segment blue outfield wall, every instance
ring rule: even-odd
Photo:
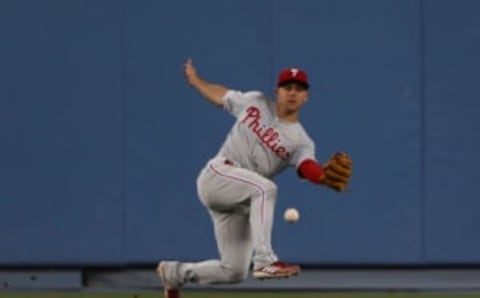
[[[181,71],[186,58],[193,58],[200,74],[206,79],[240,90],[260,90],[272,96],[276,73],[289,65],[307,69],[312,85],[309,101],[301,114],[305,126],[317,145],[318,158],[323,161],[335,150],[345,150],[353,156],[356,165],[350,193],[340,194],[300,181],[291,169],[276,178],[279,188],[273,241],[278,254],[289,261],[325,265],[401,265],[480,264],[478,201],[475,186],[480,164],[478,131],[480,108],[478,82],[480,78],[480,2],[473,0],[456,1],[450,0],[298,0],[294,5],[284,0],[246,1],[134,0],[42,1],[8,0],[0,2],[0,180],[0,265],[120,265],[152,263],[160,259],[201,260],[218,256],[209,216],[197,198],[194,180],[205,162],[217,152],[234,119],[208,103],[186,85]],[[301,221],[293,226],[281,220],[284,208],[295,205],[301,212]]]
[[[425,25],[425,114],[425,156],[424,160],[425,170],[425,204],[424,221],[426,261],[433,263],[441,262],[450,263],[480,263],[480,241],[479,234],[480,220],[478,215],[479,205],[478,183],[480,162],[480,140],[479,136],[480,126],[480,91],[478,82],[480,82],[480,59],[478,54],[480,50],[480,2],[472,0],[456,2],[452,1],[442,1],[440,6],[435,0],[430,0],[425,2],[425,16],[428,21]]]

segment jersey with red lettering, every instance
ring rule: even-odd
[[[227,137],[219,151],[216,157],[222,157],[232,160],[242,167],[255,172],[265,177],[270,178],[281,172],[289,166],[297,166],[306,159],[315,159],[315,147],[313,142],[299,122],[294,123],[283,121],[276,116],[275,102],[269,100],[263,93],[256,91],[244,92],[229,90],[224,97],[224,109],[237,118]]]

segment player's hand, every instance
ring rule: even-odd
[[[341,152],[337,152],[332,155],[325,165],[324,168],[325,175],[321,183],[322,184],[334,190],[340,192],[344,192],[349,190],[347,188],[350,181],[352,174],[352,170],[353,162],[350,156],[345,153]]]
[[[184,66],[184,75],[186,80],[188,84],[193,86],[195,81],[198,77],[197,72],[194,66],[191,58],[189,58],[186,62]]]

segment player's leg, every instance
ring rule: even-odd
[[[250,223],[254,248],[254,276],[258,278],[285,277],[297,274],[300,270],[298,266],[287,264],[279,261],[271,245],[271,237],[273,226],[275,204],[277,197],[277,187],[272,181],[254,172],[238,167],[226,164],[223,159],[215,159],[208,165],[208,170],[203,177],[206,178],[208,188],[202,188],[200,184],[199,191],[203,203],[211,208],[226,209],[239,204],[250,204]]]
[[[252,232],[252,236],[254,243],[254,256],[253,260],[254,266],[254,270],[253,274],[255,278],[262,279],[288,277],[296,275],[300,272],[299,266],[286,263],[278,260],[271,243],[271,238],[274,220],[274,212],[277,195],[277,187],[272,181],[261,176],[255,178],[256,186],[259,190],[251,195],[250,206],[250,221]]]
[[[170,262],[162,262],[164,273],[164,278],[168,283],[171,288],[177,288],[188,282],[192,282],[202,284],[214,284],[237,283],[244,280],[247,276],[252,254],[252,243],[251,239],[248,213],[244,212],[244,208],[238,208],[227,212],[220,212],[209,210],[214,224],[215,235],[219,252],[221,257],[221,260],[210,260],[194,263],[183,263],[174,261]]]
[[[284,263],[279,262],[271,246],[271,237],[276,196],[276,186],[272,181],[245,169],[225,164],[224,160],[216,159],[209,163],[199,176],[197,183],[199,195],[202,201],[210,210],[214,223],[217,242],[221,257],[221,260],[213,260],[197,263],[189,263],[169,262],[165,263],[165,274],[171,287],[178,287],[188,281],[206,283],[216,283],[237,282],[244,278],[244,269],[249,267],[252,250],[243,240],[243,236],[249,230],[255,251],[254,266],[255,270],[254,276],[260,278],[266,278],[288,276],[298,273],[297,267],[284,265]],[[237,216],[237,211],[246,209],[250,211],[250,215]]]
[[[271,244],[271,237],[275,203],[277,195],[277,187],[272,181],[263,177],[256,173],[243,168],[230,165],[225,163],[223,159],[219,158],[209,163],[207,170],[199,180],[205,180],[205,183],[199,183],[198,188],[200,197],[202,201],[208,208],[218,210],[227,210],[240,205],[249,206],[250,214],[249,218],[255,254],[254,263],[257,267],[265,266],[277,260],[277,257],[273,251]]]

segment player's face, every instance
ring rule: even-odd
[[[299,84],[295,83],[290,83],[285,85],[284,85],[277,88],[276,93],[277,99],[277,103],[282,110],[288,113],[293,113],[298,112],[303,105],[306,101],[308,97],[308,90],[303,86]]]

